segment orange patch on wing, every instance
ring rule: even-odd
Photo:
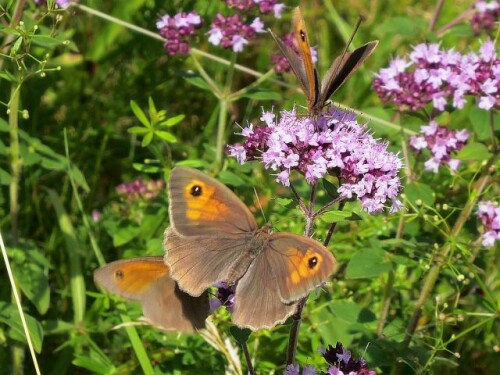
[[[212,197],[216,192],[216,187],[208,185],[200,180],[195,179],[184,188],[184,196],[186,200],[187,207],[186,208],[186,218],[193,221],[205,220],[209,221],[213,221],[220,217],[225,215],[229,210],[228,206]],[[192,194],[192,188],[197,187],[201,188],[201,194],[196,196]]]
[[[148,288],[156,280],[161,277],[169,274],[169,270],[168,266],[160,262],[148,262],[136,261],[122,264],[121,266],[114,271],[113,277],[120,291],[135,294],[139,294]]]
[[[322,256],[318,253],[315,252],[312,248],[308,248],[305,254],[303,254],[297,249],[291,249],[292,254],[289,255],[290,262],[288,264],[290,279],[293,284],[298,284],[303,279],[311,276],[317,273],[320,267],[319,267],[322,261]],[[316,262],[312,269],[309,263],[314,258],[316,258]]]

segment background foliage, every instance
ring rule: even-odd
[[[232,102],[217,99],[200,76],[197,61],[229,94],[250,84],[257,78],[236,70],[227,83],[228,66],[211,58],[235,59],[232,52],[209,45],[201,35],[196,47],[210,56],[168,57],[160,41],[74,6],[65,11],[51,10],[27,1],[20,14],[20,25],[10,27],[18,2],[5,1],[0,9],[2,48],[0,98],[3,109],[0,124],[0,227],[43,374],[80,373],[217,373],[246,371],[239,345],[229,333],[230,315],[220,310],[213,319],[214,325],[204,336],[168,334],[147,326],[120,325],[140,317],[140,308],[100,293],[93,282],[92,272],[105,261],[162,253],[162,233],[168,222],[166,190],[162,189],[153,199],[130,199],[114,190],[121,182],[166,180],[173,165],[182,163],[214,172],[251,207],[261,225],[264,221],[251,187],[255,187],[267,219],[280,230],[302,233],[304,223],[289,191],[276,184],[273,177],[258,165],[240,165],[233,159],[217,160],[221,105],[227,105],[226,144],[238,141],[236,122],[243,124],[260,118],[261,109],[305,103],[291,76],[285,76],[286,87],[268,78]],[[445,117],[450,128],[468,128],[485,148],[466,154],[459,174],[423,172],[422,162],[408,157],[416,177],[405,188],[406,210],[399,215],[367,216],[353,201],[345,209],[358,213],[360,220],[339,220],[330,248],[342,267],[322,293],[309,297],[299,338],[297,359],[300,364],[324,364],[317,348],[339,341],[380,373],[494,373],[499,361],[498,308],[499,295],[498,248],[481,248],[477,218],[471,214],[479,197],[499,198],[495,165],[490,162],[486,184],[481,167],[492,158],[494,143],[486,125],[490,115],[470,105]],[[429,39],[460,51],[476,50],[481,41],[464,21],[440,36],[428,27],[436,6],[434,1],[305,1],[302,5],[313,43],[319,46],[319,71],[325,72],[333,55],[339,53],[359,13],[366,16],[355,43],[379,38],[380,46],[366,64],[333,99],[372,117],[369,125],[376,136],[390,140],[392,150],[398,152],[423,122],[417,117],[396,114],[393,108],[383,106],[371,90],[372,72],[388,65],[391,57],[409,52],[411,46]],[[125,2],[82,2],[86,6],[151,31],[160,14],[196,9],[206,20],[225,7],[222,2],[133,0]],[[4,266],[0,272],[0,364],[9,373],[34,372]],[[257,373],[283,372],[289,326],[285,325],[250,335],[248,343]],[[270,51],[277,50],[269,35],[263,33],[237,57],[237,63],[261,73],[271,69]],[[158,121],[175,118],[146,142],[143,131],[127,131],[132,127],[144,127],[139,118],[142,112]],[[472,5],[469,1],[445,2],[438,23],[442,27]],[[288,11],[282,20],[265,20],[275,33],[288,32],[290,21]],[[405,335],[418,302],[422,309],[411,340],[405,343]],[[324,238],[331,218],[326,217],[316,225],[315,238]],[[429,291],[424,290],[426,277],[437,268],[435,283]],[[300,195],[308,196],[308,185],[297,180]],[[318,200],[328,202],[324,191]]]

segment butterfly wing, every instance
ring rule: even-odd
[[[192,295],[197,296],[211,286],[220,281],[235,282],[247,268],[251,261],[244,256],[247,242],[251,239],[251,235],[242,235],[229,237],[191,236],[181,236],[172,228],[168,228],[165,233],[164,247],[165,251],[165,261],[170,267],[172,276],[177,282],[180,288]],[[243,264],[243,268],[237,266]]]
[[[237,235],[254,231],[258,228],[253,215],[241,200],[228,188],[216,180],[194,169],[182,167],[177,167],[172,170],[169,180],[170,208],[169,207],[171,225],[180,236],[214,236]]]
[[[265,257],[268,261],[277,282],[280,297],[283,302],[288,303],[296,301],[305,296],[312,290],[319,286],[327,280],[334,270],[336,266],[336,262],[333,256],[328,249],[315,240],[306,237],[288,233],[276,233],[271,236],[267,247],[259,257]]]
[[[344,82],[348,79],[373,52],[378,45],[378,41],[372,41],[358,48],[350,53],[346,53],[342,56],[337,57],[333,62],[321,84],[322,89],[318,103],[319,106],[323,107],[328,98],[342,86]]]
[[[232,317],[235,324],[240,327],[255,330],[266,328],[271,328],[280,323],[284,323],[288,317],[294,314],[297,307],[297,303],[290,303],[286,304],[281,301],[280,295],[273,271],[270,263],[265,256],[258,256],[238,283],[235,293],[234,306]]]
[[[309,100],[308,78],[307,78],[303,61],[302,61],[292,49],[286,45],[270,30],[268,30],[271,35],[275,41],[283,55],[286,57],[291,67],[294,74],[297,78],[304,93]]]
[[[204,328],[206,319],[209,313],[208,293],[205,293],[198,297],[193,297],[181,291],[169,274],[169,269],[163,261],[162,257],[144,257],[112,262],[94,272],[94,279],[96,283],[108,291],[130,300],[140,301],[143,313],[148,322],[154,326],[167,330],[188,331]]]
[[[298,46],[299,51],[302,58],[305,73],[307,80],[307,90],[304,90],[308,99],[308,105],[309,109],[313,108],[317,101],[321,90],[317,71],[314,66],[312,58],[311,50],[305,23],[300,7],[296,7],[293,12],[293,27]]]

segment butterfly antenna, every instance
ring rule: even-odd
[[[263,210],[263,208],[262,206],[256,190],[255,187],[253,187],[255,196],[258,204],[261,211],[261,213],[264,218],[264,222],[267,223],[267,219]]]
[[[353,31],[350,36],[349,40],[348,40],[342,53],[340,58],[340,62],[342,62],[349,49],[356,34],[361,24],[364,20],[364,17],[360,15],[357,21]],[[334,74],[336,75],[342,64],[338,64],[336,73]]]

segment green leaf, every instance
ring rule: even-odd
[[[10,336],[16,340],[22,342],[27,343],[18,308],[14,304],[10,304],[0,300],[0,322],[2,322],[11,328],[13,332],[9,332]],[[37,353],[41,353],[43,338],[43,331],[39,322],[31,316],[25,313],[24,315],[28,329],[33,345],[34,349]]]
[[[361,218],[356,214],[352,212],[348,211],[337,211],[333,210],[325,213],[321,216],[322,220],[326,222],[327,223],[333,223],[342,221],[353,220],[360,220]]]
[[[0,169],[0,185],[9,185],[11,181],[11,176],[8,172],[1,168]]]
[[[19,37],[15,42],[13,45],[13,46],[10,51],[10,55],[13,56],[16,54],[19,49],[21,45],[23,40],[22,37]]]
[[[282,100],[282,96],[278,93],[274,91],[254,90],[253,90],[242,96],[244,97],[256,100],[269,100],[278,101]]]
[[[212,91],[212,88],[208,85],[206,81],[204,80],[199,76],[191,76],[189,77],[183,77],[186,81],[195,86],[207,91]]]
[[[62,43],[61,41],[55,38],[51,37],[47,35],[34,35],[32,41],[34,44],[39,46],[52,48],[61,45]]]
[[[40,314],[44,314],[48,311],[50,300],[50,291],[48,277],[49,262],[40,250],[31,245],[27,245],[24,247],[15,247],[7,249],[13,258],[12,267],[16,281],[21,288],[24,294],[36,307]]]
[[[325,190],[330,197],[335,198],[338,196],[337,189],[337,187],[332,183],[326,179],[323,179],[322,182],[324,190]]]
[[[90,187],[89,187],[84,175],[83,174],[79,168],[74,165],[71,165],[71,167],[70,172],[76,184],[80,187],[86,192],[90,192]]]
[[[411,38],[419,35],[426,27],[426,22],[422,18],[418,17],[391,17],[382,22],[376,29],[376,34],[390,34],[405,37]]]
[[[162,168],[158,166],[149,164],[147,164],[133,163],[132,165],[134,169],[142,172],[149,173],[157,173],[161,172]]]
[[[152,118],[156,117],[158,112],[155,105],[153,100],[152,97],[149,97],[148,100],[148,108],[151,119]]]
[[[145,127],[150,128],[151,126],[149,119],[147,117],[143,111],[134,100],[130,100],[130,106],[133,112],[138,119]]]
[[[428,206],[433,206],[435,199],[435,194],[433,190],[427,185],[422,183],[415,182],[407,185],[405,188],[404,192],[407,198],[412,204],[417,205],[418,201]]]
[[[457,159],[469,161],[475,160],[476,161],[481,161],[489,159],[492,155],[484,144],[475,142],[476,143],[470,143],[464,146],[457,155]]]
[[[15,76],[13,75],[8,71],[3,71],[1,72],[0,73],[0,79],[2,79],[6,80],[10,82],[17,82],[17,80]]]
[[[230,333],[237,342],[241,345],[245,344],[248,340],[249,337],[252,332],[250,329],[244,328],[240,328],[235,326],[231,326],[229,329]]]
[[[85,315],[85,310],[86,292],[85,283],[83,277],[81,261],[79,251],[80,247],[75,230],[58,194],[56,192],[50,189],[46,189],[57,216],[59,227],[64,237],[69,261],[70,275],[70,281],[71,295],[73,306],[74,324],[81,324]]]
[[[154,133],[152,132],[150,132],[146,134],[141,143],[142,147],[147,147],[151,142],[153,138]]]
[[[177,142],[177,138],[171,133],[166,131],[158,130],[156,130],[155,133],[157,136],[166,141],[169,143],[175,143]]]
[[[139,135],[145,134],[149,132],[151,132],[152,131],[148,128],[136,126],[130,127],[132,128],[127,129],[128,133],[133,134],[141,134]]]
[[[180,161],[176,163],[176,165],[181,166],[185,166],[194,168],[198,168],[202,167],[206,169],[207,169],[209,165],[205,160],[195,159],[189,159],[181,161]]]
[[[374,278],[383,273],[388,272],[391,268],[391,263],[386,260],[385,257],[386,253],[384,251],[377,249],[363,249],[354,254],[349,263],[346,270],[346,279]]]
[[[241,177],[237,175],[232,172],[226,170],[219,173],[218,178],[221,182],[227,185],[238,187],[241,186],[246,185],[246,183]]]
[[[184,114],[180,114],[180,115],[175,116],[168,119],[164,121],[159,125],[164,126],[170,127],[175,125],[179,123],[184,120],[185,116]]]
[[[486,141],[491,137],[490,126],[489,124],[490,120],[490,113],[487,111],[478,108],[474,106],[469,111],[469,118],[476,134],[478,140]]]

